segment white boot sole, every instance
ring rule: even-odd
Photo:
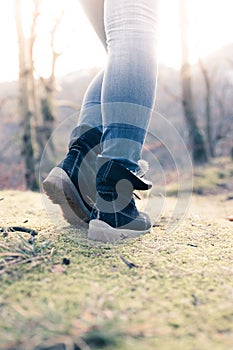
[[[109,225],[103,221],[96,219],[90,221],[89,226],[88,235],[88,239],[96,241],[105,242],[115,242],[129,238],[135,238],[140,236],[150,231],[150,228],[146,230],[141,230],[141,231],[126,229],[114,228]]]

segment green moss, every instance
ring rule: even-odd
[[[212,193],[220,193],[221,189],[227,189],[229,186],[229,181],[231,189],[233,186],[233,163],[231,159],[227,158],[216,158],[211,161],[208,165],[202,166],[195,166],[193,174],[193,193],[200,195]],[[180,190],[178,182],[172,181],[166,185],[166,196],[176,196]],[[183,187],[182,191],[186,191],[185,187]],[[190,190],[190,188],[187,189]]]
[[[160,222],[151,233],[136,239],[114,245],[99,244],[86,240],[86,231],[72,228],[57,228],[51,224],[40,202],[40,195],[28,192],[5,192],[0,195],[4,200],[0,202],[0,215],[4,224],[21,224],[25,217],[28,221],[25,225],[38,230],[39,234],[36,240],[34,249],[38,257],[45,253],[46,259],[39,260],[37,265],[32,262],[18,264],[1,274],[0,295],[0,328],[1,350],[10,349],[24,350],[60,344],[88,344],[91,349],[127,350],[156,349],[169,350],[173,348],[177,349],[230,350],[232,345],[233,320],[232,307],[232,224],[219,218],[228,208],[223,208],[222,198],[211,198],[212,208],[216,208],[213,214],[214,220],[203,208],[208,208],[209,199],[197,197],[191,213],[180,225],[175,232],[166,232],[166,220]],[[21,240],[14,232],[5,238],[1,235],[1,244],[16,249]],[[121,260],[122,256],[137,267],[130,268]],[[62,264],[64,258],[71,260],[69,265]]]

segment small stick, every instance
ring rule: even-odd
[[[139,267],[135,265],[135,264],[128,261],[122,256],[120,256],[121,260],[131,269],[132,268],[134,268]]]
[[[30,234],[32,234],[30,235],[34,237],[34,236],[38,235],[38,232],[32,229],[24,227],[17,226],[14,226],[10,227],[2,227],[0,228],[0,232],[15,232],[13,231],[21,232],[25,232]]]

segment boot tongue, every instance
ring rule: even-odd
[[[132,175],[132,180],[129,179],[132,183],[134,187],[134,189],[139,190],[150,190],[148,189],[152,188],[152,182],[148,180],[144,179],[137,174],[139,173],[134,173],[130,171],[131,177]]]
[[[144,160],[142,160],[142,159],[138,161],[138,167],[135,172],[136,172],[136,175],[141,178],[142,177],[148,172],[149,168],[148,162]]]
[[[147,186],[146,190],[150,189],[152,186],[152,182],[143,178],[148,171],[149,170],[149,166],[147,161],[143,160],[139,160],[138,163],[138,167],[136,171],[131,173],[141,180],[145,185],[146,186]],[[137,189],[139,188],[134,188]]]
[[[98,157],[97,162],[97,170],[98,168],[97,177],[97,185],[99,181],[111,185],[116,185],[118,181],[125,179],[131,182],[133,189],[140,190],[147,190],[152,187],[152,183],[149,181],[140,177],[144,175],[141,167],[139,172],[133,172],[129,170],[120,162],[118,160],[108,159],[104,157]]]

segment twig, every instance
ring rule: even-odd
[[[17,226],[14,226],[10,227],[2,227],[0,228],[0,232],[4,232],[2,233],[9,232],[15,232],[15,231],[19,232],[23,232],[28,233],[32,236],[34,237],[34,236],[38,235],[38,232],[32,229],[24,227]]]
[[[137,268],[138,266],[133,263],[132,263],[128,261],[122,256],[120,256],[121,260],[131,269],[132,268]]]
[[[2,252],[4,253],[0,253],[0,257],[5,257],[3,256],[8,257],[20,257],[24,258],[25,256],[25,255],[21,253],[7,252]]]

